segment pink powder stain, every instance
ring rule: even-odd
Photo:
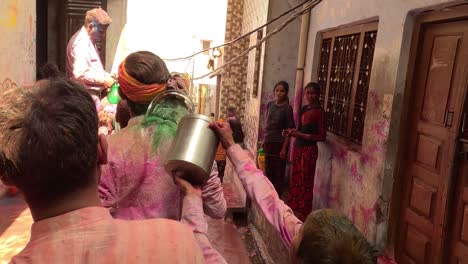
[[[360,159],[361,166],[362,165],[366,165],[374,160],[373,159],[368,153],[367,153],[362,153]]]
[[[338,188],[334,185],[332,185],[330,189],[331,189],[330,193],[328,193],[328,200],[329,204],[336,205],[338,205],[339,200],[340,196],[340,189]],[[334,196],[333,194],[334,192]]]
[[[376,211],[376,205],[378,204],[374,204],[371,208],[365,208],[364,206],[360,205],[360,209],[363,220],[363,225],[365,229],[365,233],[367,233],[367,229],[368,227],[371,223],[372,218]]]
[[[358,171],[357,164],[355,161],[351,167],[351,174],[352,180],[356,182],[359,186],[362,186],[362,181],[363,177]]]
[[[398,263],[394,260],[386,256],[379,256],[377,262],[379,264],[396,264]]]
[[[361,155],[360,160],[361,165],[367,165],[374,166],[377,161],[376,155],[378,155],[381,150],[382,146],[378,144],[374,144],[370,146],[365,150],[363,151]]]
[[[382,149],[381,145],[376,144],[372,144],[374,145],[371,145],[368,149],[369,154],[373,154],[379,151],[381,151],[381,147]]]
[[[244,170],[250,172],[255,170],[256,168],[256,167],[252,162],[248,162],[248,163],[244,165]]]
[[[368,96],[372,102],[375,108],[378,108],[380,104],[380,100],[378,95],[376,91],[374,90],[370,90],[368,94]]]
[[[347,151],[345,149],[338,146],[336,146],[333,150],[333,156],[336,157],[336,160],[343,163],[346,159],[347,155]]]
[[[379,139],[383,140],[384,139],[387,137],[389,126],[389,122],[386,120],[382,120],[372,125],[372,127]]]
[[[314,185],[314,199],[316,198],[315,197],[325,202],[324,206],[329,206],[327,205],[331,202],[337,203],[337,197],[333,196],[333,193],[335,188],[333,185],[329,186],[326,180],[321,180],[321,181]]]

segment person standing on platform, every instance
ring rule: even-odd
[[[101,42],[105,37],[107,29],[112,22],[108,14],[102,8],[96,8],[86,12],[85,21],[83,27],[74,34],[69,41],[67,47],[67,73],[68,77],[81,83],[85,86],[92,97],[98,112],[101,110],[100,97],[101,92],[105,89],[110,88],[115,81],[111,75],[104,70],[97,48],[97,44]]]

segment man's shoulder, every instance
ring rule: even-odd
[[[69,40],[68,45],[69,48],[74,48],[81,45],[88,45],[90,41],[89,37],[86,33],[86,31],[84,31],[80,28]]]
[[[148,235],[151,235],[153,232],[158,234],[162,232],[167,233],[173,234],[176,236],[188,235],[192,235],[193,233],[190,227],[178,221],[164,218],[155,218],[153,219],[137,220],[127,221],[129,225],[140,226],[145,226],[147,229]],[[125,219],[121,221],[126,221]]]

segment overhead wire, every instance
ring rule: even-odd
[[[260,40],[255,45],[248,48],[232,59],[213,71],[208,73],[201,76],[192,78],[192,80],[197,80],[202,79],[206,77],[212,77],[218,74],[222,69],[226,68],[241,58],[246,55],[252,50],[256,48],[261,45],[268,39],[279,32],[296,18],[310,11],[314,7],[319,4],[323,0],[314,0],[310,1],[306,1],[310,3],[305,4],[305,5],[301,11],[297,11],[275,29]]]
[[[163,58],[163,60],[167,61],[171,61],[186,60],[198,55],[207,51],[212,50],[231,45],[236,42],[248,36],[269,25],[273,23],[279,19],[292,12],[298,8],[302,6],[308,2],[310,2],[313,0],[306,0],[301,3],[295,6],[281,14],[277,17],[269,21],[265,24],[240,36],[232,40],[217,46],[207,48],[200,51],[184,57],[174,58]]]

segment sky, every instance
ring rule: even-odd
[[[172,58],[186,56],[190,55],[201,50],[202,48],[201,40],[213,40],[213,45],[222,44],[224,41],[224,32],[225,32],[227,0],[173,0],[169,1],[163,0],[128,0],[126,34],[126,47],[129,52],[141,50],[149,50],[156,54],[162,58]],[[193,67],[193,61],[166,62],[170,71],[187,72],[190,74],[194,73],[194,77],[202,75],[210,71],[206,68],[207,60],[207,56],[197,56],[195,59],[195,67]],[[205,79],[204,83],[215,83],[215,79]]]

